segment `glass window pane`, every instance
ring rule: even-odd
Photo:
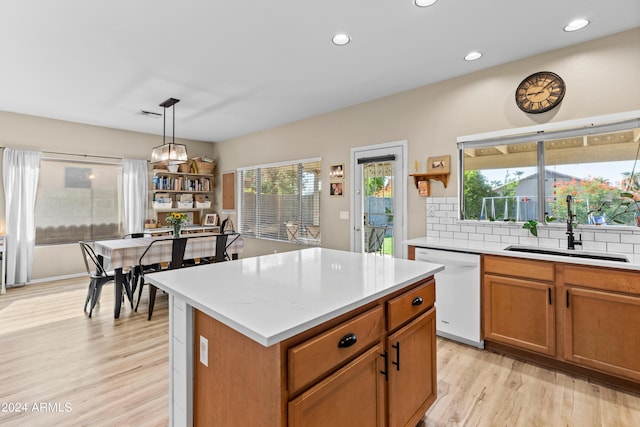
[[[537,143],[533,141],[524,143],[478,147],[464,149],[464,180],[463,185],[464,205],[463,219],[526,221],[532,219],[537,219],[538,196],[537,191]]]
[[[121,237],[123,230],[122,190],[122,165],[116,165],[50,160],[42,160],[35,209],[36,235],[36,244],[40,245],[51,244],[74,243],[80,240],[91,240]]]
[[[289,164],[284,164],[243,169],[240,173],[242,185],[242,196],[240,200],[240,232],[251,237],[316,245],[320,244],[320,219],[321,163],[317,161],[304,162],[296,161]]]
[[[640,142],[640,129],[629,130],[553,140],[544,142],[547,185],[545,187],[545,211],[560,221],[566,221],[568,216],[566,199],[569,194],[573,197],[573,206],[576,222],[581,224],[610,225],[635,225],[634,213],[636,204],[631,198],[623,197],[626,192],[638,198],[640,194],[640,176],[636,159]]]

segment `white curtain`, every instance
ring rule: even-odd
[[[148,187],[148,168],[146,160],[139,160],[123,159],[123,186],[124,208],[124,225],[125,233],[134,233],[144,231],[144,223],[147,213]]]
[[[33,254],[35,243],[35,203],[40,167],[41,152],[5,148],[3,155],[3,180],[5,195],[6,246],[5,250],[6,262],[6,275],[8,284],[20,284],[28,282],[31,278]]]

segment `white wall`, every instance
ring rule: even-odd
[[[640,66],[640,28],[579,45],[550,52],[424,87],[390,96],[276,128],[215,144],[215,153],[221,170],[233,170],[238,167],[284,160],[321,156],[325,167],[323,181],[329,182],[327,165],[341,163],[348,165],[350,148],[399,140],[409,140],[408,164],[412,166],[416,160],[420,162],[421,172],[426,172],[426,157],[450,154],[456,160],[456,138],[460,136],[634,110],[640,108],[640,86],[637,79]],[[514,99],[515,89],[522,79],[536,71],[552,71],[563,77],[567,86],[566,96],[559,107],[546,113],[535,115],[525,114],[516,107]],[[349,177],[352,171],[345,170],[345,198],[330,198],[325,192],[321,201],[322,246],[349,250],[349,221],[339,220],[339,212],[349,210]],[[408,177],[408,238],[425,236],[425,199],[418,196],[412,181]],[[451,177],[447,190],[439,183],[432,183],[432,196],[457,197],[457,165],[453,164]],[[269,242],[247,241],[245,254],[271,253],[273,247]]]

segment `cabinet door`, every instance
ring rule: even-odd
[[[437,393],[436,362],[435,316],[436,311],[434,307],[387,338],[388,380],[388,399],[389,427],[415,425],[423,418],[430,405],[435,401]]]
[[[382,345],[378,344],[335,373],[303,393],[289,403],[289,426],[306,427],[323,427],[384,426],[384,377],[380,372],[383,368],[381,361]]]
[[[555,333],[554,284],[548,283],[531,281],[485,274],[483,284],[484,338],[544,354],[555,356]]]
[[[565,342],[565,358],[579,364],[640,381],[640,310],[640,297],[576,288],[566,287],[565,328],[564,334]]]

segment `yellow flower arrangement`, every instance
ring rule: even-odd
[[[173,228],[174,237],[180,237],[180,232],[182,225],[186,223],[188,218],[185,213],[179,213],[175,212],[170,214],[166,217],[166,222],[170,224]]]

